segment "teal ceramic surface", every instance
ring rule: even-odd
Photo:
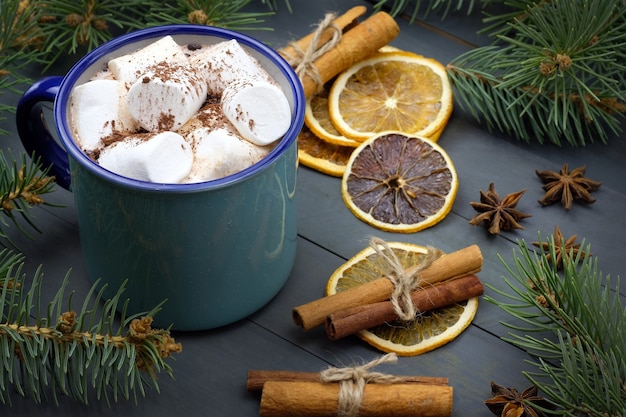
[[[177,25],[147,29],[122,36],[94,50],[75,65],[65,77],[50,77],[35,83],[22,97],[17,110],[18,131],[27,151],[37,153],[45,163],[53,163],[53,172],[59,184],[71,190],[74,196],[85,266],[91,280],[100,279],[108,285],[107,296],[112,296],[123,282],[127,281],[125,295],[130,301],[128,310],[132,313],[148,311],[161,302],[167,300],[155,318],[155,325],[181,330],[203,330],[225,325],[244,318],[269,302],[285,284],[294,262],[296,250],[296,184],[297,150],[296,137],[302,126],[305,104],[301,85],[291,67],[275,52],[258,41],[232,31],[204,26]],[[289,99],[293,116],[289,131],[266,158],[243,171],[221,179],[195,184],[156,184],[124,178],[104,169],[88,158],[71,140],[68,116],[69,94],[74,86],[86,81],[111,58],[137,49],[166,35],[171,35],[180,43],[213,43],[234,38],[251,53],[279,83]],[[54,120],[61,147],[46,130],[36,109],[41,101],[54,101]]]

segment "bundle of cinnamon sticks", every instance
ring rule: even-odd
[[[377,12],[362,22],[357,19],[366,13],[366,6],[356,6],[332,21],[332,25],[341,31],[341,37],[338,43],[326,52],[316,57],[311,64],[315,67],[317,78],[306,72],[299,75],[304,91],[305,97],[309,97],[318,91],[319,87],[356,63],[374,54],[377,50],[386,45],[399,34],[399,27],[393,18],[385,12]],[[310,48],[319,49],[333,38],[333,29],[329,28],[318,34],[314,32],[287,46],[277,50],[294,68],[302,54]]]
[[[340,384],[333,382],[329,383],[321,381],[321,374],[312,372],[278,371],[250,370],[248,374],[247,391],[261,391],[260,417],[306,417],[337,416],[340,398]],[[437,377],[403,376],[398,382],[388,383],[367,383],[363,389],[357,416],[362,417],[385,417],[391,415],[401,417],[448,417],[452,414],[453,402],[453,388],[449,386],[447,378]]]
[[[294,308],[292,313],[294,322],[306,330],[325,324],[328,337],[334,340],[399,318],[389,299],[394,288],[392,281],[385,276],[369,282]],[[423,312],[457,303],[483,294],[484,288],[476,274],[482,269],[482,253],[476,244],[439,257],[419,273],[420,287],[411,293],[411,299],[417,311]],[[410,268],[418,268],[418,264]]]

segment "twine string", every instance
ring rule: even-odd
[[[333,48],[340,42],[342,35],[342,30],[333,22],[337,16],[333,13],[327,13],[314,32],[312,40],[306,49],[303,50],[295,41],[288,44],[295,50],[295,55],[284,53],[286,60],[294,69],[301,80],[306,76],[310,78],[315,84],[317,93],[322,90],[323,83],[318,70],[314,63],[317,59]],[[333,33],[331,39],[322,45],[318,45],[323,34],[327,29],[331,29]]]
[[[364,387],[368,383],[376,383],[387,384],[405,381],[404,377],[375,372],[369,370],[383,363],[397,363],[397,355],[394,353],[389,353],[368,363],[358,366],[339,368],[328,368],[320,373],[320,378],[322,383],[338,382],[340,388],[339,392],[337,417],[353,417],[358,416],[359,409],[363,400]]]
[[[370,240],[370,245],[375,251],[385,262],[391,271],[388,277],[395,287],[390,297],[395,312],[401,320],[408,321],[413,320],[419,312],[416,309],[411,299],[411,292],[420,287],[420,273],[431,265],[434,261],[444,254],[442,251],[436,248],[429,246],[427,252],[419,265],[415,268],[409,271],[405,270],[397,256],[388,243],[382,239],[374,237]]]

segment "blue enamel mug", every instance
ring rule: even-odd
[[[59,185],[73,191],[83,258],[88,278],[107,284],[105,296],[111,297],[125,281],[129,314],[147,311],[166,300],[155,318],[155,325],[180,330],[204,330],[229,324],[244,318],[267,304],[283,287],[292,269],[296,251],[296,201],[297,136],[303,124],[305,101],[301,84],[293,70],[275,51],[251,37],[221,28],[190,25],[170,25],[140,30],[116,38],[98,47],[78,61],[64,77],[51,77],[40,80],[26,91],[18,104],[16,117],[19,134],[27,152],[39,156],[45,166],[50,165]],[[289,130],[265,158],[236,174],[203,183],[165,184],[140,181],[118,175],[101,167],[79,148],[72,137],[69,105],[72,89],[88,80],[112,58],[132,52],[170,34],[179,44],[211,44],[235,38],[279,84],[287,96],[292,114]],[[47,129],[38,105],[44,101],[52,102],[57,141]]]

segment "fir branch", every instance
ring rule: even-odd
[[[512,317],[512,322],[505,323],[512,331],[506,340],[528,352],[534,359],[529,361],[537,370],[533,372],[526,372],[525,376],[551,398],[554,403],[560,407],[559,413],[568,416],[588,415],[601,417],[626,415],[626,306],[622,305],[619,290],[619,277],[614,284],[608,276],[603,279],[598,268],[597,258],[591,257],[589,245],[575,256],[564,257],[564,268],[562,273],[549,261],[548,254],[536,254],[522,241],[514,258],[513,266],[505,264],[508,272],[513,279],[504,279],[509,291],[501,290],[489,286],[502,300],[487,296],[486,300],[497,305]],[[551,257],[555,256],[555,242],[552,237],[546,239]]]
[[[125,33],[148,25],[153,26],[168,24],[190,24],[212,25],[237,30],[260,29],[254,26],[262,22],[261,18],[274,13],[270,11],[245,13],[240,10],[252,0],[179,0],[172,2],[146,2],[142,0],[121,1],[101,0],[82,0],[77,2],[72,0],[43,0],[39,2],[45,5],[45,18],[40,19],[42,29],[45,34],[46,41],[44,48],[49,65],[55,62],[63,55],[89,51],[112,38],[114,34]]]
[[[419,17],[423,18],[427,18],[430,13],[439,13],[443,20],[450,12],[459,12],[466,8],[467,14],[470,14],[479,1],[475,0],[435,0],[424,2],[421,0],[378,0],[372,5],[375,12],[382,10],[386,10],[390,15],[395,17],[404,13],[412,6],[412,11],[410,11],[410,21],[412,22]]]
[[[267,6],[269,10],[274,11],[278,10],[278,0],[260,0],[261,3]],[[290,13],[292,12],[292,9],[291,4],[289,0],[284,0],[284,3]]]
[[[545,3],[552,1],[550,0],[482,0],[485,17],[483,19],[484,27],[478,32],[482,34],[488,34],[494,37],[498,35],[503,35],[511,32],[510,23],[517,20],[524,22],[528,17],[528,10],[540,7]],[[500,5],[496,13],[489,11],[488,5],[495,4]]]
[[[74,293],[69,294],[67,308],[63,307],[69,282],[69,271],[52,300],[44,307],[40,298],[43,275],[40,268],[36,272],[28,289],[26,285],[22,257],[4,249],[0,254],[0,270],[3,275],[0,279],[0,358],[3,365],[0,371],[0,402],[10,405],[12,390],[39,403],[50,398],[57,404],[61,396],[68,396],[87,404],[91,393],[109,403],[145,395],[146,385],[158,390],[157,376],[162,371],[172,377],[172,369],[165,361],[170,355],[181,351],[182,347],[170,335],[168,330],[151,328],[152,316],[158,311],[159,305],[144,315],[127,316],[122,297],[124,286],[110,299],[104,300],[103,295],[106,285],[97,290],[98,282],[93,285],[79,310],[73,310]],[[117,309],[121,307],[121,317],[117,318]]]
[[[24,54],[36,51],[40,49],[43,39],[43,35],[39,30],[38,24],[39,14],[37,5],[25,0],[4,0],[0,12],[0,24],[2,29],[0,32],[0,57],[4,59],[17,53]],[[18,64],[23,61],[18,60]]]
[[[0,99],[5,92],[20,93],[19,87],[29,82],[28,78],[22,75],[19,70],[29,63],[36,61],[41,54],[40,46],[43,39],[37,25],[37,11],[32,4],[23,0],[4,0],[0,9]],[[0,104],[0,121],[5,119],[4,114],[13,112],[15,107],[4,102]],[[0,135],[7,134],[6,130],[0,129]]]
[[[39,4],[45,15],[40,16],[39,21],[41,30],[44,34],[45,40],[43,47],[46,62],[51,65],[64,55],[82,52],[88,52],[113,37],[113,30],[124,32],[142,27],[143,23],[140,17],[147,12],[150,4],[140,0],[115,1],[93,0],[39,0]]]
[[[528,9],[524,19],[510,22],[511,36],[498,35],[499,44],[474,49],[458,57],[448,65],[448,73],[462,107],[470,108],[473,115],[491,129],[495,127],[524,141],[536,140],[542,144],[545,139],[560,146],[563,141],[575,146],[597,141],[606,142],[610,133],[618,135],[621,131],[620,124],[626,113],[626,3],[618,0],[559,0]]]
[[[19,164],[14,159],[10,162],[0,149],[0,165],[4,169],[0,171],[0,238],[15,247],[5,229],[12,224],[25,235],[30,237],[28,230],[21,224],[24,222],[36,231],[39,231],[32,219],[32,207],[43,205],[53,206],[44,200],[42,196],[53,191],[55,186],[54,177],[48,176],[48,170],[41,167],[39,158],[34,156],[29,160],[25,154],[21,154],[21,163]],[[6,246],[1,240],[0,245]]]
[[[193,24],[219,26],[233,30],[268,29],[255,26],[263,22],[263,18],[272,15],[273,11],[261,12],[246,12],[240,11],[252,1],[250,0],[177,0],[173,2],[163,2],[152,5],[150,13],[145,16],[146,20],[151,25],[176,24]]]

